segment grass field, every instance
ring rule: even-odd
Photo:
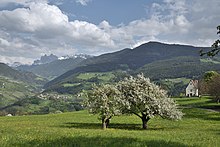
[[[90,73],[82,73],[77,76],[77,78],[84,80],[86,80],[97,77],[99,79],[104,81],[104,82],[108,81],[113,78],[114,78],[114,75],[110,72],[96,73],[92,73],[94,72]]]
[[[193,146],[216,147],[220,147],[220,113],[215,111],[208,110],[203,108],[206,103],[210,108],[213,104],[219,108],[220,104],[212,103],[209,98],[194,99],[192,98],[180,98],[176,100],[183,106],[183,111],[185,115],[182,121],[176,121],[164,120],[158,117],[154,118],[149,121],[149,130],[141,130],[141,120],[135,116],[126,116],[114,117],[111,121],[110,128],[102,131],[100,122],[95,115],[88,114],[87,111],[81,111],[69,113],[29,116],[0,117],[0,146],[51,146],[83,146],[110,146],[108,147],[117,146],[154,146],[158,147],[163,146],[184,147]]]
[[[200,59],[200,62],[207,63],[209,63],[220,64],[219,60],[214,60],[207,58],[209,59]]]
[[[176,83],[183,82],[184,84],[188,84],[190,80],[191,79],[183,78],[177,78],[173,79],[166,79],[166,81],[172,81],[170,82]]]

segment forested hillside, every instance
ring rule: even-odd
[[[28,83],[37,84],[41,85],[45,83],[46,82],[48,81],[46,79],[36,75],[30,72],[24,72],[16,70],[3,63],[0,63],[0,76],[2,76],[13,79],[13,80],[22,81]]]
[[[63,93],[75,93],[81,91],[87,84],[86,88],[90,87],[89,81],[92,79],[81,79],[77,78],[79,74],[86,73],[100,73],[104,74],[110,72],[112,72],[115,76],[108,82],[114,82],[114,80],[120,79],[126,75],[134,75],[140,73],[144,73],[148,77],[152,79],[157,81],[161,79],[170,78],[198,78],[205,72],[211,70],[215,70],[220,71],[219,63],[219,59],[218,57],[210,59],[200,57],[199,54],[201,47],[196,47],[184,45],[170,44],[165,44],[157,42],[150,42],[133,49],[125,49],[117,52],[105,54],[82,61],[81,65],[69,71],[49,82],[45,85],[46,91],[55,91]],[[97,78],[93,77],[92,80],[97,83],[103,83]],[[72,87],[62,86],[66,83],[72,84]],[[203,48],[206,50],[207,48]]]

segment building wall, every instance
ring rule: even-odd
[[[193,96],[199,96],[198,93],[198,88],[194,86],[193,82],[191,80],[186,89],[186,96],[190,97]]]

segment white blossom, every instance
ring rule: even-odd
[[[136,78],[131,76],[130,78],[126,78],[118,83],[118,88],[122,95],[119,103],[120,103],[124,113],[133,113],[147,115],[145,116],[151,118],[157,115],[158,115],[164,118],[171,119],[181,119],[182,115],[183,115],[181,111],[179,111],[177,105],[174,101],[174,100],[168,97],[167,93],[158,86],[153,83],[151,83],[149,78],[145,78],[143,74],[139,74]]]

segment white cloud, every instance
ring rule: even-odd
[[[158,36],[165,35],[176,35],[178,32],[179,36],[181,34],[187,34],[188,31],[191,26],[190,22],[187,19],[184,15],[175,15],[177,16],[166,15],[167,18],[161,16],[159,13],[155,12],[151,17],[150,19],[145,19],[135,20],[131,22],[127,25],[124,25],[116,27],[112,26],[106,21],[100,22],[99,27],[106,31],[110,35],[112,39],[118,47],[122,48],[131,46],[132,47],[136,46],[141,42],[147,42],[153,40],[159,40]]]
[[[93,0],[76,0],[76,2],[82,4],[80,5],[86,6],[88,2],[91,2]]]
[[[7,46],[5,47],[10,46],[10,43],[6,40],[2,38],[0,38],[0,46],[4,46],[2,47]]]
[[[45,0],[1,0],[0,3],[0,7],[4,7],[10,4],[16,4],[25,5],[23,6],[29,5],[29,4],[34,2],[35,3],[46,3],[49,1]]]
[[[0,26],[6,29],[11,31],[12,30],[19,33],[30,33],[40,31],[46,28],[46,27],[54,29],[53,27],[57,27],[61,28],[66,25],[67,22],[68,24],[68,17],[62,13],[60,9],[58,7],[49,5],[45,3],[31,3],[28,8],[18,8],[12,11],[9,11],[5,10],[0,12],[0,20],[2,23],[1,22]]]
[[[177,43],[204,46],[209,46],[216,38],[216,26],[219,25],[220,16],[220,12],[219,8],[220,2],[219,0],[209,0],[211,1],[201,0],[188,1],[184,0],[165,0],[160,3],[153,3],[149,11],[150,16],[136,20],[134,20],[129,23],[116,26],[111,25],[108,21],[104,20],[97,25],[84,21],[75,20],[71,21],[69,20],[67,15],[62,12],[57,6],[49,5],[47,0],[40,0],[40,2],[36,0],[1,0],[0,4],[7,4],[10,2],[24,5],[24,8],[18,8],[11,11],[0,11],[0,49],[1,59],[5,61],[13,61],[16,57],[24,62],[28,62],[32,59],[36,59],[43,53],[54,53],[59,56],[68,54],[79,53],[97,54],[114,51],[128,47],[132,48],[149,41],[160,41],[168,43]],[[90,0],[77,0],[77,2],[83,5],[87,5]],[[57,0],[57,2],[64,2],[61,0]],[[27,58],[28,60],[23,60],[23,58]]]
[[[32,58],[23,57],[21,56],[22,57],[12,56],[4,56],[0,55],[0,62],[8,64],[14,63],[15,61],[18,62],[28,64],[32,64],[33,60]]]
[[[119,28],[121,32],[122,30],[128,35],[133,37],[134,44],[138,44],[135,42],[147,42],[152,40],[156,40],[164,42],[188,44],[198,46],[210,46],[217,36],[216,33],[216,26],[219,25],[220,15],[219,16],[220,11],[219,7],[220,1],[216,0],[207,1],[203,0],[194,0],[193,2],[184,0],[178,0],[180,1],[172,0],[164,0],[164,3],[153,3],[151,9],[151,14],[150,18],[146,19],[135,20],[131,22],[126,26]]]
[[[24,51],[26,46],[30,49],[35,50],[35,56],[39,56],[40,52],[44,52],[47,50],[52,50],[57,51],[57,49],[65,48],[66,54],[75,52],[78,47],[87,49],[88,48],[94,48],[98,52],[98,48],[107,47],[112,49],[115,45],[113,40],[111,40],[111,36],[94,24],[83,21],[76,20],[74,21],[69,21],[67,16],[56,6],[45,3],[29,3],[28,8],[18,8],[12,11],[8,11],[6,10],[0,11],[0,22],[1,31],[9,34],[9,38],[8,45],[11,43],[7,51],[13,52],[13,46],[20,52]],[[24,54],[27,58],[34,57],[28,53]],[[9,53],[5,51],[1,51],[1,55],[6,55]],[[7,44],[6,40],[1,39],[2,44]],[[3,37],[1,33],[0,38]],[[14,41],[18,39],[20,41]]]

